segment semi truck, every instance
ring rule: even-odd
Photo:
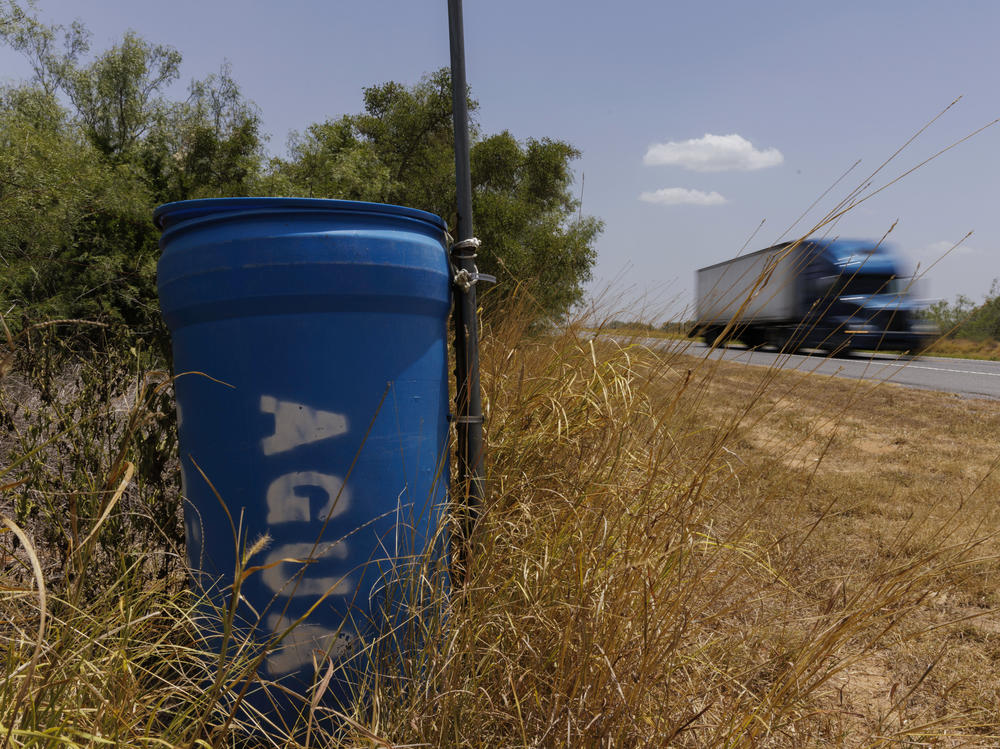
[[[720,344],[736,339],[749,346],[770,346],[789,353],[804,347],[842,354],[857,350],[867,350],[915,352],[923,349],[935,338],[935,326],[920,319],[919,312],[923,305],[910,294],[911,282],[894,251],[882,242],[838,239],[806,239],[779,244],[700,269],[696,273],[696,320],[690,335],[702,335],[708,344]]]

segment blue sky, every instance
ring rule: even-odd
[[[1000,3],[986,1],[778,2],[552,2],[465,0],[468,82],[480,103],[479,120],[485,134],[508,129],[516,136],[566,139],[584,153],[575,166],[586,212],[606,220],[592,287],[596,293],[611,285],[625,300],[645,298],[658,315],[675,314],[690,297],[695,269],[734,255],[805,231],[949,103],[964,98],[875,177],[876,187],[1000,116]],[[181,97],[188,82],[214,72],[227,60],[247,96],[260,106],[271,152],[283,153],[289,131],[361,108],[361,88],[388,80],[412,83],[425,73],[448,64],[446,0],[392,0],[361,2],[193,0],[38,0],[39,15],[48,22],[84,21],[93,33],[93,50],[104,50],[132,28],[150,41],[173,45],[185,58],[175,96]],[[952,299],[958,293],[981,299],[1000,272],[1000,131],[997,125],[958,146],[850,212],[831,231],[845,237],[880,237],[898,220],[889,237],[911,267],[937,262],[920,288],[923,296]],[[0,77],[14,81],[28,74],[18,55],[0,48]],[[787,234],[798,217],[859,159],[859,165]],[[970,231],[974,234],[943,260],[941,254]]]

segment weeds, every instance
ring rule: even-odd
[[[256,650],[232,628],[231,658],[221,669],[204,636],[205,603],[177,583],[176,528],[148,507],[154,500],[177,512],[166,380],[143,372],[140,359],[45,361],[40,340],[3,381],[5,418],[11,427],[0,494],[7,532],[0,534],[3,619],[0,640],[6,678],[0,687],[0,727],[6,745],[275,746],[648,746],[985,745],[998,740],[995,592],[997,514],[991,508],[1000,410],[993,404],[852,382],[818,382],[810,375],[749,368],[691,356],[683,341],[664,339],[647,345],[580,326],[547,336],[528,336],[513,313],[502,327],[484,331],[482,376],[486,395],[490,494],[474,534],[465,585],[443,592],[441,556],[422,556],[400,580],[407,606],[365,656],[378,665],[357,682],[363,699],[334,713],[323,697],[337,666],[326,664],[296,728],[251,732],[267,717],[234,707],[241,691],[256,688]],[[242,574],[257,574],[249,553]]]

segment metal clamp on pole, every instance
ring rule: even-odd
[[[472,254],[464,254],[463,257],[469,257],[476,258],[476,251],[482,246],[482,241],[475,237],[471,237],[452,243],[451,250],[453,252],[464,250],[470,248],[474,250]]]
[[[496,283],[496,277],[492,275],[481,273],[473,262],[471,270],[464,268],[457,268],[453,265],[453,284],[466,293],[479,281],[491,283]],[[483,244],[478,238],[474,237],[451,244],[451,255],[457,259],[474,261],[477,256],[475,252],[468,254],[462,254],[461,250],[470,248],[477,249]]]

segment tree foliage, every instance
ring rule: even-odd
[[[110,318],[141,327],[149,324],[150,293],[155,267],[148,228],[148,197],[138,173],[126,166],[106,163],[79,131],[68,126],[68,114],[42,88],[23,88],[6,91],[0,101],[0,242],[0,257],[4,282],[0,290],[4,314],[14,309],[34,318],[71,317]]]
[[[30,81],[0,90],[0,313],[15,327],[45,318],[84,318],[119,324],[126,334],[166,343],[156,301],[155,281],[158,235],[150,217],[156,204],[184,198],[252,194],[260,175],[263,151],[256,108],[244,99],[228,68],[192,84],[187,100],[172,103],[166,96],[167,86],[178,78],[181,55],[169,46],[151,44],[130,31],[115,45],[84,63],[89,36],[80,22],[69,27],[47,26],[13,0],[0,3],[0,37],[28,58],[33,70]]]
[[[167,46],[150,44],[129,30],[121,42],[99,56],[89,65],[82,67],[68,66],[63,73],[65,88],[75,108],[84,131],[97,149],[114,160],[124,160],[167,105],[160,95],[161,90],[179,77],[180,53]]]
[[[990,290],[981,303],[977,303],[965,295],[959,295],[952,303],[942,300],[935,303],[927,310],[927,317],[935,322],[943,334],[950,337],[978,341],[1000,341],[1000,281],[994,280]]]
[[[576,149],[563,141],[530,139],[522,145],[507,131],[476,143],[471,152],[472,174],[474,188],[473,209],[479,235],[483,240],[481,265],[511,286],[518,283],[526,285],[540,312],[551,317],[559,318],[582,298],[584,284],[590,277],[595,255],[593,244],[602,227],[600,220],[578,215],[579,203],[571,191],[573,177],[569,163],[580,155]]]
[[[259,109],[245,98],[227,63],[216,73],[191,83],[186,98],[172,101],[168,95],[179,74],[181,53],[166,45],[150,43],[131,31],[109,49],[91,54],[89,33],[79,21],[67,27],[46,25],[16,0],[0,0],[0,40],[24,54],[32,69],[31,79],[0,91],[0,314],[10,322],[26,324],[41,318],[86,318],[121,323],[130,333],[165,340],[156,305],[155,284],[158,234],[150,221],[153,208],[162,202],[218,196],[298,195],[392,203],[416,207],[442,216],[452,228],[456,223],[451,84],[448,70],[435,71],[412,86],[389,82],[363,89],[363,111],[312,124],[291,136],[286,158],[266,160]],[[500,288],[484,297],[489,307],[520,286],[529,292],[542,319],[560,319],[580,298],[594,259],[594,242],[602,227],[599,220],[581,215],[572,191],[572,163],[580,153],[567,143],[549,138],[519,140],[507,131],[484,137],[473,121],[471,154],[476,232],[483,242],[478,267],[501,278]]]
[[[478,263],[481,270],[498,276],[502,286],[485,298],[495,304],[518,287],[527,290],[542,317],[559,319],[580,299],[595,258],[594,243],[603,226],[599,220],[578,214],[579,204],[571,190],[573,179],[571,164],[581,153],[565,142],[546,138],[519,141],[507,131],[483,138],[474,122],[471,155],[475,232],[483,243]],[[409,88],[394,81],[364,89],[364,111],[313,125],[291,139],[289,160],[276,165],[289,187],[305,195],[395,203],[420,208],[442,216],[453,228],[456,222],[451,87],[449,72],[443,68]],[[469,100],[469,111],[474,114],[478,103]]]
[[[0,1],[0,37],[14,49],[24,54],[33,71],[33,83],[39,87],[48,95],[54,95],[64,81],[66,74],[73,69],[81,56],[89,50],[89,33],[80,21],[76,21],[68,27],[44,24],[13,0]],[[61,34],[65,39],[60,47],[57,38]]]
[[[218,73],[190,84],[188,100],[172,105],[155,118],[138,159],[149,180],[158,202],[221,196],[250,196],[258,193],[263,161],[263,148],[259,113],[255,105],[244,98],[228,64],[224,64]]]

